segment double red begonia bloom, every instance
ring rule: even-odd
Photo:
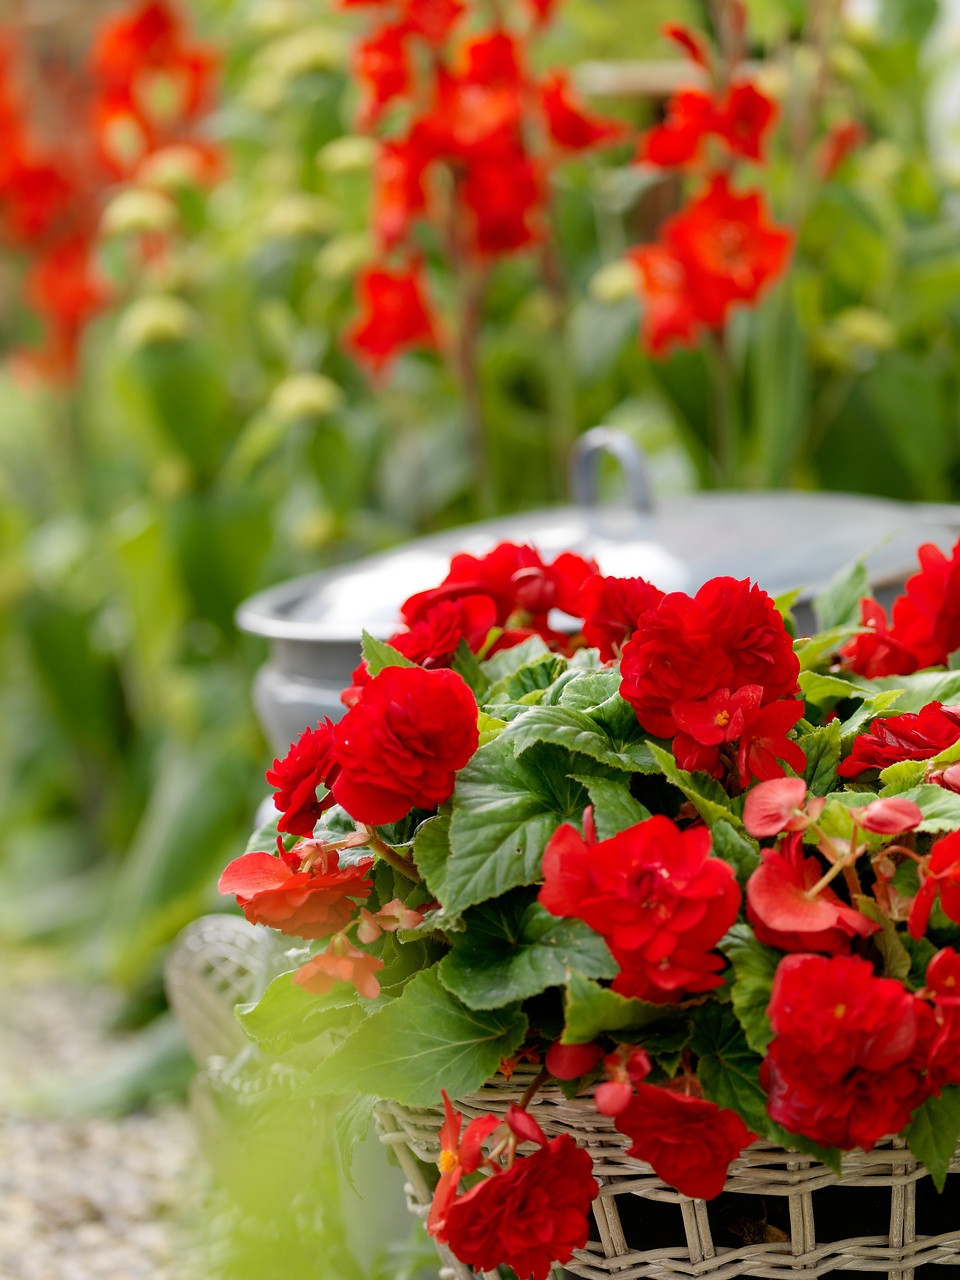
[[[870,732],[857,735],[850,756],[842,762],[838,769],[838,776],[846,778],[856,778],[868,769],[874,768],[882,770],[895,763],[910,760],[920,760],[932,758],[960,740],[960,708],[951,707],[945,708],[938,702],[932,702],[918,712],[878,718],[872,722]]]
[[[412,661],[427,668],[444,665],[453,655],[462,639],[475,654],[481,649],[496,624],[496,605],[488,595],[470,595],[456,600],[440,601],[420,617],[408,630],[397,633],[391,637],[390,644]]]
[[[734,693],[749,684],[761,687],[763,705],[794,692],[800,667],[781,617],[769,596],[756,586],[730,578],[715,578],[701,587],[694,599],[679,592],[664,596],[655,609],[644,614],[641,628],[623,649],[621,695],[633,706],[644,729],[658,737],[673,737],[680,729],[674,714],[675,704],[703,701],[719,689]]]
[[[532,1135],[538,1132],[541,1145],[531,1156],[515,1159],[509,1170],[494,1172],[448,1205],[442,1223],[434,1233],[437,1239],[447,1244],[458,1259],[478,1271],[495,1271],[501,1264],[511,1266],[521,1280],[546,1280],[555,1265],[569,1262],[575,1249],[583,1248],[589,1236],[589,1207],[599,1192],[590,1156],[565,1134],[548,1141],[531,1117],[526,1117]]]
[[[928,666],[945,665],[960,644],[960,547],[958,541],[949,558],[932,543],[919,547],[920,572],[907,579],[904,593],[894,601],[890,625],[883,607],[870,598],[861,600],[861,622],[872,634],[856,636],[840,649],[840,655],[848,669],[870,678],[911,673]]]
[[[759,942],[790,952],[806,951],[842,955],[849,954],[854,940],[871,936],[879,930],[880,926],[852,908],[845,905],[828,885],[814,897],[807,896],[824,874],[822,866],[814,857],[804,857],[801,832],[795,832],[788,836],[779,848],[763,850],[762,865],[751,874],[746,886],[747,915]]]
[[[576,604],[576,613],[584,619],[583,633],[587,646],[598,648],[603,661],[608,662],[620,658],[624,644],[638,628],[641,617],[660,603],[665,594],[642,578],[622,578],[606,577],[596,574],[583,581]]]
[[[926,931],[931,911],[939,892],[941,907],[947,916],[956,923],[960,923],[960,832],[955,832],[934,843],[928,856],[920,865],[920,888],[911,908],[908,921],[908,929],[913,939],[920,939]]]
[[[275,759],[272,768],[265,773],[266,781],[277,790],[274,800],[275,807],[283,813],[278,823],[278,831],[304,836],[310,836],[321,814],[335,803],[332,794],[327,794],[321,802],[315,793],[320,785],[327,786],[336,770],[336,762],[333,740],[333,724],[327,719],[315,729],[307,728],[283,759]]]
[[[336,934],[326,951],[311,958],[293,974],[292,981],[310,993],[318,995],[326,995],[336,983],[350,983],[364,999],[374,999],[380,994],[380,986],[376,974],[386,966],[384,961],[363,951],[354,945],[342,934]]]
[[[895,979],[877,978],[870,963],[858,957],[791,955],[780,963],[774,981],[768,1014],[775,1037],[761,1066],[760,1080],[768,1095],[768,1113],[776,1122],[823,1145],[868,1151],[885,1135],[899,1133],[928,1093],[924,1075],[933,1025],[930,1008]]]
[[[676,1002],[686,992],[704,992],[723,984],[718,974],[726,962],[712,950],[736,918],[741,896],[731,865],[710,855],[710,831],[702,827],[680,831],[671,820],[658,814],[610,839],[593,844],[569,824],[560,827],[547,843],[543,861],[544,883],[539,893],[539,903],[556,916],[581,919],[605,938],[621,970],[612,985],[617,993],[658,1003]]]
[[[462,639],[475,654],[481,650],[496,622],[496,605],[489,596],[474,595],[455,600],[441,600],[422,613],[409,629],[392,635],[388,643],[410,660],[427,669],[449,666]],[[352,672],[352,685],[341,694],[341,701],[349,708],[355,704],[362,688],[371,681],[365,660]]]
[[[223,871],[217,888],[222,895],[234,895],[247,920],[254,924],[264,924],[286,935],[308,939],[325,938],[337,932],[352,919],[358,902],[370,897],[372,886],[368,873],[374,862],[372,857],[341,868],[337,851],[326,852],[306,871],[295,870],[286,860],[263,852],[253,852],[236,859]]]
[[[386,369],[400,353],[412,347],[436,348],[438,340],[435,324],[426,295],[422,264],[413,261],[404,267],[392,270],[381,267],[370,267],[361,272],[357,284],[362,309],[360,315],[349,330],[345,339],[356,358],[376,372]]]
[[[426,671],[418,667],[388,667],[362,688],[359,699],[334,729],[335,752],[341,770],[331,784],[336,801],[356,820],[374,826],[404,818],[414,807],[432,809],[447,799],[453,791],[456,772],[469,762],[479,743],[477,704],[463,678],[449,670]]]
[[[928,994],[933,998],[937,1025],[937,1033],[930,1050],[927,1078],[931,1091],[938,1095],[944,1087],[960,1083],[960,953],[949,947],[939,951],[929,962],[926,975]]]
[[[533,547],[502,542],[490,552],[480,557],[465,553],[452,557],[450,570],[440,586],[411,596],[402,606],[401,615],[412,629],[439,603],[482,594],[493,600],[496,610],[496,626],[505,627],[510,623],[515,633],[501,638],[496,649],[507,647],[535,633],[540,635],[550,644],[560,644],[566,639],[549,629],[548,616],[553,608],[577,617],[580,590],[584,582],[597,573],[596,563],[570,552],[561,553],[548,565]]]
[[[712,1199],[723,1191],[729,1165],[754,1138],[738,1114],[704,1099],[641,1083],[636,1086],[636,1094],[616,1118],[616,1127],[633,1141],[627,1154],[649,1163],[659,1177],[682,1194],[693,1198]]]

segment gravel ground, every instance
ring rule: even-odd
[[[113,994],[73,983],[47,954],[0,956],[4,982],[0,986],[0,1276],[7,1280],[189,1280],[184,1219],[203,1176],[186,1111],[176,1104],[118,1119],[57,1117],[49,1101],[70,1087],[109,1071],[126,1048],[125,1039],[104,1031],[116,1004]]]

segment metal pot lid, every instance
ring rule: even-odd
[[[875,587],[901,581],[916,569],[916,549],[927,541],[949,550],[960,531],[960,506],[913,504],[843,493],[771,492],[709,492],[668,499],[651,506],[643,457],[629,439],[604,427],[583,436],[572,468],[575,505],[483,522],[414,540],[390,552],[368,557],[344,567],[299,578],[253,596],[238,609],[237,624],[244,631],[279,641],[356,641],[363,629],[384,640],[397,629],[400,606],[408,596],[441,583],[453,554],[464,551],[480,555],[502,541],[533,544],[547,561],[566,549],[594,557],[606,576],[641,576],[666,591],[694,591],[706,580],[719,574],[756,581],[773,595],[801,586],[809,595],[846,564],[869,551],[867,569]],[[599,454],[613,451],[624,466],[629,501],[615,506],[599,505],[595,481]]]

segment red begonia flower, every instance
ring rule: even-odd
[[[373,826],[398,821],[416,807],[433,809],[453,792],[456,772],[468,762],[479,745],[477,706],[472,693],[460,676],[449,670],[425,671],[418,667],[387,667],[364,687],[357,702],[334,728],[335,748],[340,770],[332,785],[336,800],[356,820]]]
[[[594,1095],[594,1103],[599,1114],[615,1116],[624,1111],[633,1096],[633,1088],[644,1080],[651,1072],[652,1066],[649,1056],[641,1046],[619,1045],[615,1051],[604,1058],[602,1063],[609,1079],[597,1086]]]
[[[296,871],[282,859],[263,852],[252,852],[232,861],[217,882],[220,894],[235,896],[248,921],[274,928],[286,935],[308,939],[325,938],[338,931],[353,917],[357,902],[369,897],[372,887],[368,872],[374,863],[371,857],[341,869],[337,851],[329,851],[306,871]]]
[[[922,1074],[927,1059],[931,1011],[898,980],[875,977],[872,964],[858,957],[792,955],[781,961],[774,979],[769,1014],[775,1037],[761,1066],[760,1080],[768,1095],[768,1113],[776,1122],[823,1145],[868,1151],[884,1136],[900,1132],[928,1091]]]
[[[713,122],[713,128],[716,134],[723,139],[733,154],[757,161],[762,161],[765,141],[776,121],[778,107],[750,81],[741,81],[733,85],[716,109]]]
[[[568,73],[557,71],[545,76],[539,86],[540,103],[545,117],[549,134],[555,144],[566,151],[579,152],[614,144],[624,138],[626,131],[624,123],[588,112],[575,93]]]
[[[916,828],[923,820],[922,810],[913,802],[900,796],[881,797],[865,806],[851,811],[851,817],[856,825],[870,832],[882,834],[899,834]]]
[[[357,286],[363,310],[347,334],[346,342],[357,358],[376,372],[385,368],[401,352],[413,346],[437,347],[437,334],[424,289],[422,267],[416,262],[394,271],[380,267],[367,268],[359,276]]]
[[[408,598],[401,607],[401,615],[409,627],[422,618],[426,611],[442,600],[455,600],[464,596],[481,594],[491,597],[497,606],[497,624],[503,626],[516,608],[516,575],[529,568],[545,573],[546,568],[538,552],[531,547],[503,542],[481,557],[461,552],[452,558],[449,571],[440,586],[416,594]]]
[[[931,1090],[938,1095],[948,1085],[960,1084],[960,953],[950,947],[940,950],[929,962],[926,975],[928,993],[933,997],[937,1032],[930,1050],[927,1079]]]
[[[871,679],[894,675],[911,674],[921,666],[923,656],[913,652],[889,625],[886,610],[873,598],[862,598],[860,602],[860,625],[869,629],[868,633],[854,636],[840,648],[839,655],[846,669]]]
[[[329,786],[329,780],[336,770],[336,761],[333,742],[333,725],[328,718],[315,729],[307,728],[283,759],[275,759],[272,768],[266,771],[266,782],[278,789],[273,802],[282,815],[278,823],[278,831],[304,836],[310,836],[321,814],[335,803],[331,793],[319,801],[315,792],[320,785]]]
[[[483,1159],[482,1144],[501,1123],[500,1117],[492,1115],[479,1116],[469,1123],[461,1141],[462,1114],[455,1110],[445,1090],[441,1090],[446,1117],[439,1133],[441,1153],[438,1163],[441,1176],[435,1189],[427,1221],[427,1231],[435,1237],[443,1231],[447,1212],[454,1200],[461,1177],[476,1171]]]
[[[496,604],[488,595],[469,595],[456,600],[440,601],[427,611],[406,631],[395,634],[390,639],[390,644],[419,665],[430,668],[446,665],[463,638],[474,654],[481,649],[491,631],[496,625]]]
[[[544,1062],[546,1068],[556,1079],[569,1081],[577,1079],[593,1070],[604,1055],[602,1047],[595,1042],[580,1044],[565,1044],[555,1041],[547,1051]]]
[[[744,806],[743,821],[748,833],[758,839],[786,832],[803,831],[820,816],[826,802],[825,797],[811,797],[807,804],[807,787],[804,779],[784,777],[759,783],[747,793]]]
[[[571,825],[564,825],[548,840],[543,859],[544,883],[539,892],[539,903],[556,916],[582,919],[605,938],[621,970],[612,987],[619,993],[661,1003],[676,1001],[684,991],[701,992],[722,984],[718,974],[725,962],[711,950],[736,919],[741,896],[731,865],[710,856],[710,832],[701,827],[681,831],[668,818],[657,815],[610,839],[591,845]]]
[[[921,571],[907,580],[905,587],[906,598],[923,620],[924,628],[937,655],[935,661],[937,665],[945,664],[950,655],[960,648],[960,541],[957,541],[949,559],[935,544],[925,544],[918,549]]]
[[[749,684],[761,687],[763,702],[772,702],[795,690],[799,666],[790,638],[770,597],[756,586],[730,578],[715,578],[704,584],[693,599],[679,592],[666,596],[643,619],[643,629],[625,645],[621,662],[621,694],[635,709],[642,726],[655,736],[672,737],[679,729],[672,710],[678,702],[700,702],[718,689],[738,690]],[[785,712],[770,722],[779,726]]]
[[[664,593],[641,578],[614,578],[595,574],[583,581],[573,613],[584,618],[583,633],[587,646],[599,648],[601,659],[606,662],[620,658],[623,646],[638,627],[640,618],[660,603]]]
[[[733,693],[727,688],[715,690],[702,700],[680,699],[674,703],[672,710],[673,718],[681,732],[690,736],[695,742],[707,747],[739,740],[744,730],[745,714],[761,705],[764,690],[758,685],[746,685]]]
[[[785,736],[803,715],[804,707],[803,702],[788,698],[760,706],[745,708],[742,735],[739,741],[738,758],[740,787],[746,788],[752,780],[766,781],[784,776],[783,762],[798,774],[806,769],[806,755],[797,742]]]
[[[501,1265],[511,1266],[521,1280],[546,1280],[555,1264],[569,1262],[574,1250],[585,1246],[589,1233],[589,1206],[599,1192],[589,1154],[578,1147],[567,1134],[555,1138],[528,1157],[516,1159],[508,1170],[491,1174],[449,1205],[442,1227],[435,1233],[437,1238],[448,1245],[458,1259],[478,1271],[494,1271]]]
[[[860,734],[855,738],[851,754],[838,767],[838,776],[846,778],[854,778],[871,768],[883,769],[892,764],[904,761],[929,759],[960,740],[960,722],[954,709],[946,709],[937,701],[926,705],[920,712],[876,718],[872,723],[869,732]]]
[[[640,1084],[630,1102],[617,1116],[616,1125],[633,1142],[627,1154],[651,1164],[658,1177],[684,1195],[700,1199],[713,1199],[723,1190],[729,1165],[752,1140],[753,1136],[737,1113],[704,1099],[681,1094],[656,1086]]]
[[[942,909],[951,920],[960,924],[960,832],[955,832],[934,843],[926,859],[920,864],[920,889],[911,908],[908,921],[908,929],[913,939],[920,939],[926,931],[931,911],[938,892]]]
[[[666,223],[662,233],[665,245],[683,262],[695,287],[697,312],[702,323],[710,327],[720,327],[725,323],[731,306],[737,302],[754,303],[765,287],[783,271],[793,242],[792,233],[772,223],[761,191],[734,194],[724,173],[711,180],[705,192]]]
[[[758,941],[788,952],[803,951],[849,954],[854,939],[873,935],[881,927],[841,901],[828,885],[811,899],[809,892],[821,879],[824,869],[814,857],[804,857],[801,832],[790,834],[779,848],[762,851],[762,865],[751,874],[746,886],[747,914]]]
[[[293,974],[292,981],[310,993],[318,995],[326,995],[336,983],[350,983],[364,999],[374,999],[380,994],[380,986],[376,974],[385,967],[384,961],[357,948],[343,934],[337,934],[331,941],[327,951],[311,958]]]
[[[944,789],[960,794],[960,764],[952,764],[941,770],[928,771],[927,781],[932,784],[940,786]]]

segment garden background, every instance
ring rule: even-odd
[[[190,1068],[163,1001],[162,961],[170,942],[196,915],[223,908],[215,878],[245,843],[271,755],[251,710],[250,684],[265,647],[235,630],[233,611],[253,590],[445,527],[563,501],[571,441],[599,422],[620,427],[647,451],[658,495],[705,487],[835,489],[939,503],[960,499],[960,15],[938,0],[750,0],[742,40],[750,76],[778,110],[755,156],[740,154],[736,181],[762,197],[791,242],[790,258],[724,319],[664,345],[651,330],[656,305],[628,251],[655,238],[698,185],[697,171],[636,162],[639,135],[663,118],[666,97],[702,74],[660,30],[680,21],[730,44],[731,5],[661,0],[565,0],[529,41],[532,67],[569,69],[591,110],[622,125],[598,146],[563,146],[549,161],[550,209],[541,235],[476,259],[423,218],[401,250],[432,297],[432,333],[378,355],[359,335],[357,281],[384,257],[384,226],[371,218],[392,116],[373,112],[353,50],[372,22],[370,6],[313,0],[196,0],[183,10],[178,50],[143,89],[157,137],[130,141],[121,115],[77,112],[101,26],[130,5],[11,2],[0,7],[8,34],[0,48],[0,114],[36,167],[86,175],[72,186],[17,188],[12,166],[0,167],[0,940],[11,958],[40,947],[75,974],[122,991],[116,1023],[145,1037],[136,1068],[92,1091],[89,1101],[119,1110],[183,1088]],[[366,1274],[335,1206],[339,1174],[323,1163],[312,1173],[320,1216],[276,1208],[257,1239],[302,1238],[277,1275],[349,1276]],[[83,264],[52,258],[51,237],[64,208],[83,232]]]

